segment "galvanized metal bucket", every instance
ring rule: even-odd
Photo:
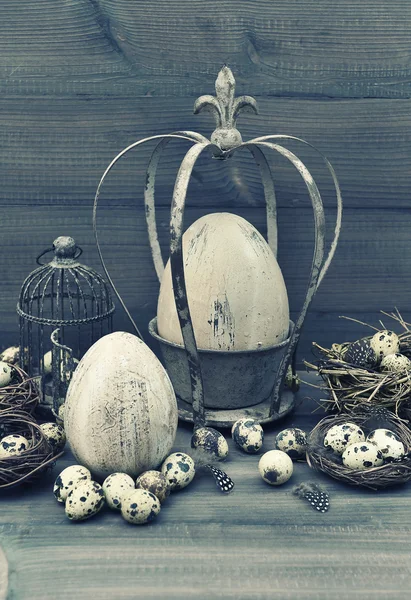
[[[294,323],[290,322],[289,337],[281,343],[265,349],[258,349],[251,351],[242,351],[198,350],[202,375],[204,383],[204,407],[224,410],[245,408],[265,402],[269,399],[273,388],[278,370],[294,329]],[[184,346],[168,341],[158,335],[156,317],[149,322],[149,332],[159,343],[164,363],[174,387],[177,399],[188,404],[192,404],[190,373],[186,358],[186,354]]]

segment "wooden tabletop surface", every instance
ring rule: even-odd
[[[411,579],[411,485],[375,492],[349,487],[310,470],[306,463],[295,464],[293,477],[284,486],[272,487],[264,483],[257,472],[258,455],[246,455],[236,448],[226,431],[231,452],[224,468],[235,482],[235,489],[228,497],[220,493],[209,475],[197,476],[191,485],[169,497],[156,521],[147,526],[131,526],[119,514],[106,508],[92,520],[75,523],[68,521],[61,506],[53,499],[52,486],[58,471],[75,462],[69,450],[51,473],[31,487],[0,494],[0,599],[60,600],[71,598],[215,599],[308,599],[409,598]],[[264,452],[273,448],[275,433],[287,426],[297,426],[308,430],[319,420],[321,413],[314,413],[316,390],[303,384],[298,395],[298,406],[294,414],[272,427],[265,427]],[[295,484],[309,480],[319,482],[330,493],[331,507],[327,514],[318,513],[291,493]],[[187,425],[180,425],[174,449],[188,451],[191,431]]]

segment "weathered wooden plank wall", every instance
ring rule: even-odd
[[[194,98],[203,93],[213,93],[214,78],[224,62],[230,65],[236,76],[239,93],[249,93],[258,99],[260,116],[242,115],[238,123],[245,139],[258,134],[285,133],[300,136],[321,148],[334,164],[341,183],[345,204],[344,225],[338,254],[315,301],[302,338],[300,357],[309,356],[311,339],[325,344],[363,334],[357,325],[338,319],[341,313],[376,322],[379,309],[391,310],[396,304],[405,316],[410,316],[411,232],[410,191],[411,137],[411,5],[405,0],[341,1],[336,5],[323,0],[261,0],[156,1],[104,0],[3,0],[0,5],[0,85],[1,243],[0,348],[13,343],[17,337],[15,305],[21,281],[35,265],[35,256],[59,234],[73,235],[84,249],[84,262],[99,268],[91,232],[91,209],[95,188],[106,165],[121,148],[143,136],[189,127],[208,135],[212,129],[211,117],[191,115]],[[155,312],[158,287],[152,266],[143,219],[142,187],[148,152],[139,152],[121,163],[103,190],[99,221],[106,260],[129,308],[142,328]],[[234,210],[264,230],[262,190],[255,169],[244,154],[224,165],[216,161],[200,161],[190,188],[188,223],[208,210]],[[275,159],[281,228],[280,260],[288,285],[293,311],[301,300],[309,266],[312,234],[310,212],[303,184],[280,159]],[[172,181],[184,149],[175,146],[166,153],[158,193],[161,240],[166,253],[168,210]],[[331,183],[314,154],[305,150],[301,153],[318,182],[331,216],[335,216]],[[130,328],[120,312],[115,325],[119,328]]]

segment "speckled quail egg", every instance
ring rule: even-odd
[[[266,483],[276,486],[283,484],[292,476],[293,470],[293,463],[290,457],[286,453],[279,450],[272,450],[263,454],[259,462],[258,467],[261,476]]]
[[[9,385],[11,381],[13,376],[14,370],[13,366],[7,363],[2,361],[1,363],[0,361],[0,389]]]
[[[102,487],[97,482],[90,480],[85,480],[80,482],[79,482],[71,488],[67,496],[65,507],[65,512],[68,518],[73,521],[79,521],[87,519],[97,514],[101,509],[106,501]]]
[[[135,489],[124,497],[122,502],[121,513],[124,519],[130,523],[135,524],[143,524],[151,522],[159,513],[161,509],[161,504],[158,498],[152,493],[142,489]]]
[[[368,368],[373,368],[378,364],[378,359],[375,350],[371,347],[370,342],[367,338],[363,338],[354,342],[349,345],[344,354],[344,361],[359,367]]]
[[[46,352],[43,358],[43,371],[45,375],[52,374],[52,350]],[[66,375],[67,380],[69,380],[69,374],[65,374],[63,362],[60,366],[60,377],[63,382],[64,380],[64,376]],[[74,366],[74,370],[79,363],[79,359],[73,358]]]
[[[262,447],[264,439],[264,433],[263,429],[259,423],[253,419],[245,417],[247,418],[242,418],[236,421],[232,427],[231,432],[234,441],[244,452],[252,454],[257,453]]]
[[[182,489],[191,483],[195,474],[195,464],[192,458],[188,455],[182,452],[178,452],[170,455],[165,459],[162,465],[161,470],[167,481],[170,491],[174,491]]]
[[[103,482],[102,486],[108,506],[113,509],[120,510],[121,506],[122,498],[126,495],[130,493],[130,491],[135,489],[134,480],[126,473],[117,472],[109,475]]]
[[[411,370],[411,363],[410,359],[406,356],[402,354],[398,353],[386,355],[382,360],[380,366],[381,371],[392,372],[396,372],[396,373],[404,371]]]
[[[229,450],[227,442],[224,436],[218,430],[208,427],[203,427],[196,430],[193,434],[191,440],[191,447],[200,449],[210,454],[216,459],[223,460],[227,457]]]
[[[11,434],[4,437],[0,442],[0,459],[1,459],[13,456],[17,456],[21,454],[27,450],[29,446],[29,441],[23,436],[16,434]]]
[[[367,441],[375,444],[382,454],[384,459],[398,459],[405,455],[405,449],[403,444],[395,433],[387,429],[380,428],[373,431],[367,436]]]
[[[298,459],[305,456],[307,445],[307,435],[303,430],[296,428],[288,428],[278,433],[276,437],[276,445],[278,449],[289,455],[291,459]]]
[[[166,478],[161,472],[154,470],[150,470],[143,473],[137,478],[136,483],[136,489],[143,489],[150,492],[156,496],[162,504],[170,494],[170,489]]]
[[[378,332],[370,339],[370,344],[377,356],[378,362],[380,362],[386,356],[390,354],[394,354],[399,353],[400,349],[400,342],[398,336],[393,331],[383,330]]]
[[[383,458],[382,454],[376,445],[375,445],[370,442],[357,442],[349,445],[343,452],[342,457],[343,464],[350,469],[359,470],[365,470],[373,467],[377,467],[383,464]]]
[[[56,454],[62,451],[65,445],[66,441],[66,435],[64,430],[61,426],[56,423],[52,422],[40,424],[40,429],[41,429],[49,444],[53,450],[53,454]]]
[[[365,441],[365,437],[364,433],[360,427],[354,423],[348,421],[347,423],[339,424],[332,426],[327,432],[324,438],[324,447],[331,447],[337,454],[342,454],[348,445],[357,442],[361,442]]]
[[[73,485],[86,480],[91,480],[91,474],[88,469],[80,465],[72,465],[63,470],[56,479],[54,484],[53,491],[55,497],[58,502],[63,503],[66,501],[68,493]]]
[[[13,365],[17,363],[18,363],[20,350],[18,346],[13,346],[4,350],[0,355],[0,360]]]

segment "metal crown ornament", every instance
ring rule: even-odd
[[[241,111],[258,113],[255,99],[249,96],[235,97],[235,79],[230,69],[225,65],[218,75],[215,86],[217,96],[205,95],[197,99],[194,105],[194,112],[211,111],[216,119],[216,128],[209,139],[198,133],[190,131],[179,131],[163,135],[156,135],[137,141],[120,152],[108,166],[99,183],[94,200],[93,221],[97,248],[106,274],[137,332],[137,327],[114,286],[103,260],[98,238],[96,221],[98,202],[103,184],[108,174],[120,159],[135,148],[148,142],[158,141],[148,164],[144,194],[146,221],[154,265],[159,281],[163,279],[164,265],[158,239],[155,212],[155,187],[156,175],[163,150],[172,140],[182,140],[192,144],[181,163],[175,182],[171,207],[170,230],[170,261],[174,296],[184,347],[169,343],[158,335],[155,318],[149,325],[150,333],[160,342],[166,366],[178,397],[180,418],[194,422],[195,429],[206,425],[229,426],[241,417],[251,417],[262,423],[278,420],[294,407],[294,393],[284,386],[287,370],[293,360],[303,324],[311,302],[332,260],[337,246],[342,221],[342,200],[339,185],[332,165],[323,154],[305,140],[289,135],[267,135],[244,142],[235,124]],[[246,352],[202,352],[197,346],[187,295],[182,240],[186,194],[194,166],[202,153],[207,152],[215,159],[227,160],[240,150],[249,150],[259,169],[266,203],[267,240],[273,254],[277,257],[277,211],[273,177],[265,153],[269,151],[277,152],[293,165],[305,183],[311,201],[314,217],[315,241],[311,269],[303,305],[286,341],[272,348],[265,354],[257,350]],[[270,394],[257,405],[232,409],[221,409],[206,410],[204,379],[210,390],[214,381],[230,383],[233,379],[259,369],[266,369],[271,364]],[[296,155],[281,144],[291,140],[310,147],[320,154],[333,180],[337,202],[337,212],[333,239],[327,254],[325,252],[325,218],[322,200],[316,183],[305,165]],[[183,398],[179,391],[183,371],[187,372],[187,362],[190,398]]]

